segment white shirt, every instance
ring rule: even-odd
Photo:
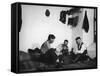
[[[79,50],[77,46],[76,53],[77,54],[82,54],[86,49],[86,45],[84,44],[82,44],[82,47],[80,44],[81,49]]]

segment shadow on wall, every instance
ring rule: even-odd
[[[96,56],[96,43],[92,43],[88,48],[87,46],[88,54],[91,58],[95,58]]]

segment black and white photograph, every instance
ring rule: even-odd
[[[38,72],[55,71],[70,70],[89,69],[96,69],[97,67],[97,8],[95,7],[79,6],[55,5],[49,4],[21,3],[17,3],[15,9],[12,9],[15,10],[17,9],[19,11],[14,12],[12,13],[16,13],[17,12],[16,25],[17,23],[16,27],[18,27],[16,33],[18,35],[12,34],[16,36],[17,36],[16,41],[18,44],[14,45],[16,46],[18,45],[16,52],[15,50],[16,55],[14,54],[16,56],[15,59],[16,59],[12,66],[15,64],[17,65],[18,72]],[[17,29],[16,28],[12,30],[14,31]]]

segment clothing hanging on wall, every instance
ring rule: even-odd
[[[61,11],[60,14],[60,19],[59,20],[63,23],[65,24],[66,22],[66,11]]]
[[[80,10],[81,8],[76,7],[74,8],[69,9],[71,10],[66,11],[67,13],[65,14],[69,15],[72,15],[76,13],[80,13],[81,11]]]
[[[50,16],[50,12],[47,8],[45,14],[48,18]]]
[[[71,25],[72,27],[76,27],[78,22],[78,18],[80,17],[77,16],[75,17],[69,18],[68,21],[68,25]]]
[[[84,17],[82,29],[84,29],[87,34],[89,30],[89,23],[87,15],[87,11],[85,11],[85,16]]]

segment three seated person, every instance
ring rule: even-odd
[[[42,44],[41,49],[41,53],[42,53],[40,57],[40,59],[44,62],[48,64],[52,64],[56,65],[56,63],[61,63],[62,65],[64,61],[63,60],[64,57],[68,55],[71,55],[69,51],[68,44],[68,40],[64,40],[64,43],[60,45],[62,46],[60,46],[61,48],[59,52],[57,52],[57,49],[53,48],[51,48],[51,45],[54,41],[56,37],[52,34],[49,34],[48,39]],[[85,45],[82,41],[80,37],[78,37],[74,40],[76,40],[77,48],[77,49],[74,53],[75,57],[73,61],[74,62],[82,61],[87,58],[88,58],[87,54],[87,50]]]
[[[78,62],[79,61],[84,62],[86,60],[90,60],[92,59],[88,56],[87,52],[87,48],[85,44],[83,43],[81,38],[79,37],[78,37],[74,40],[76,40],[77,47],[75,52],[76,58],[75,56],[74,62]]]

